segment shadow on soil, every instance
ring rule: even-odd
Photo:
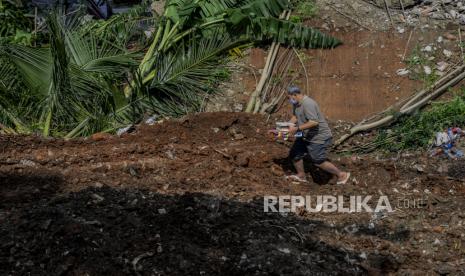
[[[5,173],[0,173],[0,208],[9,204],[15,204],[33,202],[49,198],[55,195],[60,189],[63,180],[60,175],[43,173],[32,175],[28,173],[15,174]]]
[[[362,275],[372,270],[382,273],[388,273],[396,270],[398,265],[392,256],[370,254],[366,260],[360,258],[361,252],[352,252],[326,244],[318,239],[318,232],[334,229],[323,222],[300,218],[291,214],[286,216],[280,214],[263,212],[263,198],[247,203],[220,198],[204,194],[164,195],[142,190],[116,190],[108,187],[92,188],[65,195],[54,194],[59,189],[61,178],[54,176],[45,177],[7,176],[2,174],[0,220],[0,274],[66,275],[276,275]]]

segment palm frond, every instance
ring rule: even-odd
[[[251,37],[252,40],[259,41],[274,40],[284,45],[302,48],[333,48],[341,44],[341,41],[329,35],[323,33],[318,30],[288,21],[286,21],[271,17],[268,18],[262,17],[261,18],[251,19],[250,24],[247,29],[246,36]]]
[[[50,64],[51,64],[51,56],[50,49],[42,48],[35,48],[14,44],[12,44],[3,46],[4,50],[2,56],[16,66],[16,70],[21,76],[24,81],[33,91],[41,93],[45,95],[51,80],[52,72]]]
[[[66,32],[66,46],[73,62],[84,70],[90,72],[97,72],[101,73],[112,72],[116,72],[128,67],[137,65],[138,64],[135,60],[136,54],[127,52],[127,50],[118,48],[106,41],[99,41],[96,37],[91,34],[85,37],[75,32]]]
[[[201,93],[207,90],[208,86],[207,82],[218,69],[218,57],[223,53],[245,42],[243,41],[233,40],[228,36],[221,37],[219,34],[213,38],[205,38],[198,40],[191,39],[187,40],[185,47],[181,48],[176,52],[160,56],[157,65],[157,71],[155,76],[151,83],[151,87],[156,91],[165,91],[167,94],[176,95],[183,92],[196,93]]]

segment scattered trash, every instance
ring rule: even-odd
[[[453,54],[452,51],[445,49],[444,48],[443,53],[447,58],[450,58],[452,55]]]
[[[430,45],[429,45],[425,46],[425,47],[421,49],[421,51],[426,52],[432,52],[433,51],[433,47]]]
[[[129,167],[129,171],[130,175],[135,177],[138,176],[137,170],[133,167],[131,167],[133,166]]]
[[[135,129],[134,125],[131,124],[126,127],[118,129],[116,133],[119,136],[123,135],[121,134],[129,133],[135,130]]]
[[[104,201],[104,197],[103,197],[99,195],[94,193],[94,194],[91,195],[92,199],[94,199],[94,201],[98,203],[99,202],[100,202]]]
[[[464,132],[460,128],[454,127],[456,128],[449,128],[445,131],[436,133],[434,142],[432,145],[431,156],[436,156],[442,153],[446,155],[449,158],[455,160],[464,156],[463,150],[458,149],[455,145],[456,141],[460,138],[460,135]]]
[[[159,115],[154,115],[145,120],[145,124],[149,125],[153,125],[157,122],[158,116]]]
[[[32,167],[36,166],[36,163],[33,161],[25,159],[23,159],[18,162],[22,165],[30,167]]]
[[[397,75],[402,76],[409,74],[410,72],[408,69],[404,68],[400,69],[399,68],[396,72]]]
[[[449,64],[447,62],[441,61],[442,62],[438,62],[437,65],[437,70],[442,72],[446,70],[448,68]]]
[[[425,171],[425,170],[424,166],[417,164],[416,163],[413,167],[416,171],[421,173]]]
[[[286,122],[276,122],[276,128],[269,131],[269,133],[279,140],[287,140],[290,138],[289,133],[289,128],[291,127],[295,127],[295,125],[294,123]],[[303,132],[301,131],[299,131],[295,133],[294,137],[301,137],[303,136]]]
[[[151,28],[147,30],[144,30],[144,34],[146,37],[147,38],[152,38],[154,33],[155,28],[154,30],[154,28]]]
[[[175,155],[174,154],[171,150],[168,150],[165,152],[168,158],[172,160],[175,159]]]
[[[431,67],[427,66],[423,66],[424,72],[426,75],[430,75],[432,72],[432,71]]]

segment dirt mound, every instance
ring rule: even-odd
[[[86,139],[69,140],[6,136],[0,137],[0,274],[48,274],[80,275],[127,274],[206,274],[309,274],[314,271],[328,274],[333,268],[335,274],[368,272],[374,274],[394,272],[409,275],[422,275],[428,272],[464,274],[465,254],[459,244],[465,244],[463,229],[465,187],[461,179],[461,166],[453,173],[453,163],[420,154],[400,153],[393,156],[331,156],[334,163],[353,174],[349,185],[331,185],[336,180],[308,165],[313,182],[299,185],[287,181],[283,176],[291,172],[288,156],[288,145],[267,139],[266,130],[271,127],[263,116],[237,113],[194,114],[178,120],[169,120],[152,126],[144,125],[121,137],[101,135]],[[262,212],[264,195],[281,195],[388,196],[394,212],[385,214],[371,213],[300,213],[293,216],[268,215]],[[137,259],[136,270],[131,263]]]
[[[181,196],[168,196],[140,191],[119,191],[104,187],[100,189],[88,189],[46,202],[35,203],[13,211],[3,219],[0,229],[0,274],[67,275],[125,275],[134,273],[138,275],[282,275],[312,275],[316,273],[336,275],[358,275],[367,272],[355,263],[360,258],[355,254],[331,247],[312,238],[304,237],[300,233],[308,233],[325,226],[318,222],[262,212],[261,202],[242,203],[200,194],[188,194]]]
[[[121,137],[113,136],[94,136],[93,138],[67,141],[54,139],[47,140],[36,137],[6,137],[0,159],[5,166],[0,170],[20,172],[25,169],[38,169],[47,168],[64,177],[62,189],[75,191],[93,184],[104,184],[115,187],[144,187],[165,192],[195,191],[213,193],[220,191],[230,196],[239,195],[248,191],[263,190],[266,186],[253,184],[263,179],[270,179],[270,185],[278,184],[273,176],[284,174],[283,169],[274,162],[287,157],[287,147],[269,140],[266,133],[269,127],[263,116],[239,113],[206,113],[190,115],[178,120],[169,120],[152,126],[142,125],[133,133],[125,134]]]

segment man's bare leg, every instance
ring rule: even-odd
[[[342,181],[345,180],[347,176],[347,172],[344,172],[340,170],[333,164],[330,162],[326,161],[320,164],[316,164],[314,165],[321,169],[338,177],[338,181]]]
[[[297,172],[297,176],[299,176],[301,178],[306,178],[305,172],[303,159],[301,159],[297,161],[292,162]]]

